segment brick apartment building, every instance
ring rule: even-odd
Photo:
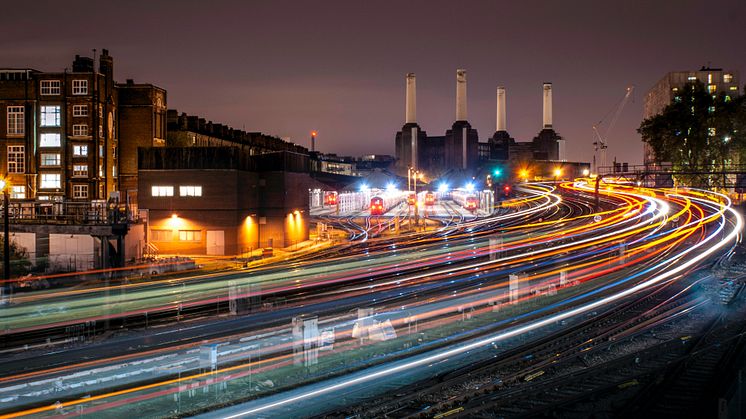
[[[32,69],[0,69],[0,172],[10,180],[12,199],[47,201],[108,199],[112,192],[131,189],[136,183],[137,146],[156,146],[165,144],[165,116],[167,107],[165,90],[149,84],[117,84],[114,79],[114,61],[105,48],[100,57],[97,71],[93,58],[76,56],[71,71],[45,72]]]

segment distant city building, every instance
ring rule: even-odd
[[[734,71],[724,71],[723,69],[702,67],[699,71],[677,71],[669,72],[646,93],[644,100],[643,118],[648,119],[660,113],[671,103],[675,100],[680,90],[688,83],[698,81],[704,84],[706,89],[713,95],[723,93],[731,97],[740,96],[738,72]],[[655,163],[656,161],[652,148],[644,143],[644,161],[646,165]]]
[[[406,75],[406,105],[405,124],[395,137],[396,159],[396,170],[404,177],[409,169],[424,171],[433,179],[450,171],[475,172],[491,162],[508,162],[553,161],[562,162],[566,160],[565,154],[564,139],[554,131],[552,123],[552,83],[545,83],[543,87],[543,126],[538,135],[530,142],[523,143],[515,141],[507,132],[505,106],[505,89],[499,86],[497,94],[496,133],[485,143],[480,143],[477,130],[473,128],[467,120],[466,95],[466,70],[457,70],[456,120],[451,128],[442,136],[428,136],[416,122],[416,92],[415,75],[411,73]]]
[[[257,132],[248,132],[232,128],[226,125],[212,122],[200,117],[183,113],[179,114],[177,110],[169,109],[167,115],[167,145],[183,147],[195,146],[200,147],[236,147],[250,155],[255,155],[280,151],[286,151],[303,154],[308,154],[308,149],[277,137]]]

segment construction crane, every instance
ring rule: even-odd
[[[634,85],[626,88],[625,96],[597,123],[593,125],[594,139],[593,145],[594,146],[593,169],[594,173],[598,173],[600,167],[604,167],[607,165],[606,156],[607,142],[608,136],[616,123],[622,111],[632,96]],[[612,116],[602,136],[598,129],[610,115]],[[599,150],[600,152],[600,163],[598,159]]]

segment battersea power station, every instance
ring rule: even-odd
[[[506,123],[506,92],[504,87],[497,87],[496,131],[486,143],[480,142],[477,131],[468,121],[467,110],[467,79],[466,70],[460,69],[456,73],[456,110],[455,121],[443,136],[430,136],[417,124],[416,103],[416,78],[414,73],[406,74],[406,101],[405,124],[397,134],[395,139],[397,172],[404,175],[411,169],[427,173],[431,179],[454,172],[461,172],[467,174],[478,174],[482,168],[499,164],[507,168],[529,167],[534,168],[532,176],[549,175],[559,165],[568,177],[587,168],[588,164],[567,162],[565,154],[565,141],[552,127],[552,83],[543,83],[543,124],[538,134],[530,142],[518,142],[508,134]]]

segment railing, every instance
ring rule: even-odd
[[[81,202],[72,201],[52,202],[43,201],[23,202],[11,202],[9,206],[9,215],[11,223],[48,224],[70,224],[101,225],[122,224],[136,221],[136,213],[131,212],[126,205],[101,200]]]

